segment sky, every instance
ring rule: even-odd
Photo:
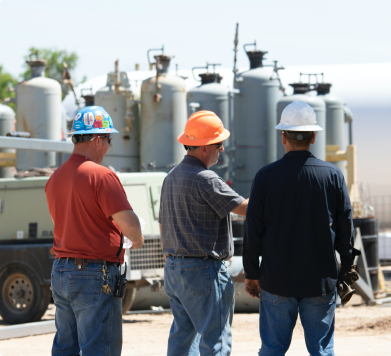
[[[166,55],[174,55],[173,64],[178,64],[181,70],[203,65],[207,62],[220,63],[222,68],[233,68],[233,43],[236,23],[239,23],[238,68],[248,68],[248,61],[242,45],[257,40],[257,49],[268,51],[267,61],[278,60],[284,67],[299,66],[343,65],[373,63],[391,63],[391,48],[389,39],[391,32],[391,2],[384,0],[365,1],[361,0],[330,0],[322,2],[310,0],[200,0],[193,2],[174,0],[152,0],[144,1],[122,0],[69,0],[65,1],[41,0],[1,0],[0,5],[0,65],[16,76],[23,72],[24,56],[30,46],[63,49],[76,52],[79,57],[78,67],[74,73],[76,82],[85,76],[90,79],[113,70],[114,60],[120,59],[120,70],[133,71],[136,63],[140,64],[140,70],[148,70],[147,49],[164,46]],[[359,155],[359,174],[365,183],[370,185],[374,195],[391,194],[391,148],[388,134],[391,130],[391,100],[380,105],[364,100],[361,105],[356,106],[356,119],[355,134]],[[363,98],[373,85],[369,79],[361,83],[356,80],[350,91]],[[382,82],[388,92],[391,79],[390,72],[373,71],[378,91]],[[359,78],[362,74],[358,70],[356,74]],[[368,78],[372,73],[365,73]]]

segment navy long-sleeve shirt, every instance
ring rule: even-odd
[[[261,288],[268,292],[282,296],[301,298],[325,295],[335,291],[338,274],[338,266],[335,254],[335,249],[340,253],[342,265],[349,265],[353,262],[352,250],[354,243],[354,233],[351,204],[342,172],[334,165],[317,159],[308,151],[291,151],[281,159],[259,170],[253,182],[246,218],[244,239],[243,262],[246,279],[259,279]],[[259,256],[263,257],[259,266]]]

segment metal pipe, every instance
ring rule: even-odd
[[[346,106],[344,106],[345,118],[345,123],[348,123],[349,127],[349,145],[353,145],[353,114],[351,110]]]

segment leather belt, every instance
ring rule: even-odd
[[[81,258],[65,257],[60,257],[62,258],[58,258],[58,260],[62,260],[73,261],[75,265],[78,270],[83,270],[88,264],[89,263],[101,264],[102,265],[106,262],[106,265],[114,265],[118,267],[119,267],[119,263],[117,262],[110,262],[105,261],[102,259],[85,259]]]
[[[209,255],[207,256],[188,256],[174,255],[168,254],[170,255],[166,255],[166,257],[180,258],[185,259],[194,259],[211,260],[217,260],[217,259]]]

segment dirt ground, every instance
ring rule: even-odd
[[[353,306],[336,309],[336,316],[335,349],[336,355],[351,356],[391,356],[391,304],[381,306]],[[160,356],[165,355],[169,330],[172,320],[172,316],[169,312],[164,314],[136,314],[124,316],[123,321],[123,332],[124,340],[122,356],[134,355],[141,356]],[[258,332],[258,314],[235,314],[233,324],[233,356],[241,356],[256,355],[261,344]],[[54,334],[41,335],[0,341],[0,356],[34,355],[49,356],[51,352],[51,346]],[[305,345],[303,329],[298,319],[294,332],[291,346],[286,355],[291,356],[308,355]],[[43,318],[49,320],[54,318],[54,307],[53,304]],[[0,326],[5,325],[0,319]]]

